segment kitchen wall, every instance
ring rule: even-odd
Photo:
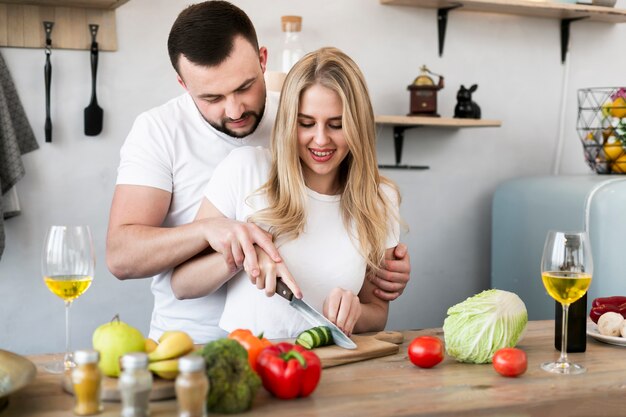
[[[473,97],[482,108],[483,118],[502,120],[502,127],[452,130],[421,128],[407,131],[402,163],[430,165],[427,171],[384,171],[400,185],[403,196],[402,214],[410,229],[402,239],[410,248],[413,277],[402,298],[392,303],[388,328],[415,328],[442,325],[447,307],[489,287],[490,267],[491,200],[496,186],[514,177],[552,174],[556,156],[563,80],[568,68],[560,63],[559,20],[454,11],[450,12],[444,57],[437,56],[436,10],[382,5],[376,0],[263,1],[241,0],[234,2],[251,15],[262,44],[269,47],[270,68],[277,69],[281,44],[280,15],[297,14],[304,16],[303,37],[308,50],[332,44],[348,52],[361,67],[368,81],[377,114],[404,114],[408,112],[408,87],[422,64],[445,76],[446,87],[439,93],[439,112],[444,116],[452,116],[459,84],[480,86]],[[52,94],[53,143],[44,143],[44,50],[1,48],[41,148],[23,157],[28,175],[18,184],[23,214],[6,222],[7,247],[0,263],[0,348],[26,353],[63,351],[64,304],[44,287],[40,271],[40,252],[45,231],[50,224],[90,224],[93,230],[97,255],[96,278],[90,290],[72,306],[73,347],[88,347],[93,329],[116,314],[147,333],[152,303],[148,280],[120,282],[110,274],[105,265],[105,237],[120,148],[137,114],[181,93],[167,56],[166,41],[171,22],[190,0],[133,0],[117,9],[118,52],[100,54],[98,97],[104,112],[104,130],[98,137],[83,136],[83,110],[90,98],[89,52],[54,50],[52,54],[53,75]],[[612,25],[581,21],[572,24],[571,43],[560,172],[564,174],[589,174],[575,129],[577,88],[624,85],[626,24]],[[382,163],[393,163],[392,130],[379,127],[379,158]],[[626,8],[626,0],[619,0],[617,7]]]

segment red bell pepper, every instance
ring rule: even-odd
[[[596,307],[602,305],[621,305],[625,303],[626,303],[626,296],[613,296],[609,297],[605,297],[599,298],[594,299],[592,303],[592,307]]]
[[[258,336],[254,335],[249,329],[236,329],[228,335],[228,338],[238,341],[246,350],[248,353],[248,360],[251,367],[254,371],[257,371],[257,357],[264,348],[273,345],[268,339],[264,338],[262,334]]]
[[[260,353],[257,359],[258,371],[264,386],[270,393],[281,399],[289,399],[309,396],[315,389],[321,377],[321,361],[315,353],[297,345],[282,342],[266,348]]]
[[[622,305],[604,304],[596,305],[591,308],[589,316],[594,323],[597,323],[600,317],[605,313],[610,312],[614,312],[619,313],[626,318],[626,303],[620,304]]]

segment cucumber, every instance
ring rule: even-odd
[[[317,328],[319,329],[323,332],[325,340],[324,345],[334,344],[334,340],[330,329],[326,326],[321,326]]]
[[[307,349],[313,349],[321,346],[325,346],[334,343],[331,332],[329,328],[325,326],[318,326],[304,331],[298,335],[295,343]]]

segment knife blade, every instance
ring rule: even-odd
[[[356,349],[357,347],[355,343],[347,336],[333,323],[304,301],[295,297],[292,292],[280,278],[277,279],[276,292],[279,295],[289,301],[291,307],[298,311],[308,323],[315,327],[318,326],[327,326],[330,330],[335,343],[339,346],[346,349]]]

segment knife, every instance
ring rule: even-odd
[[[313,326],[326,326],[330,329],[334,342],[339,346],[346,349],[356,349],[357,347],[355,343],[349,338],[334,324],[304,301],[295,297],[292,292],[280,278],[277,279],[276,292],[279,295],[289,301],[291,307],[292,307],[300,313],[307,322]]]

